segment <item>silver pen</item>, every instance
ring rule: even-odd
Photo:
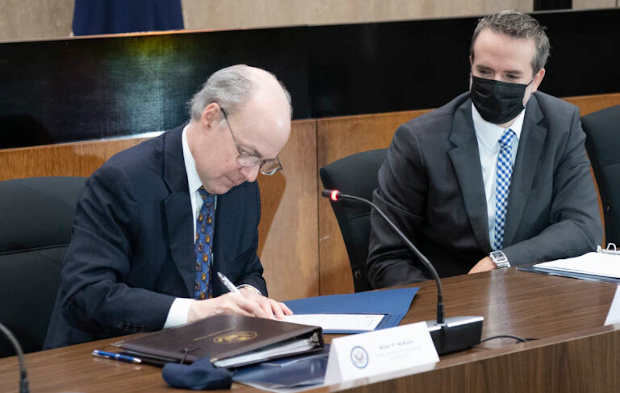
[[[219,272],[217,272],[217,275],[220,280],[225,287],[232,293],[240,293],[240,292],[234,285],[226,276]]]

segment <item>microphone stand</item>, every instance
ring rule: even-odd
[[[23,352],[19,343],[10,330],[0,323],[0,329],[6,336],[9,340],[13,346],[18,356],[20,373],[19,390],[20,393],[29,393],[29,388],[25,363]]]
[[[480,343],[482,330],[483,320],[483,316],[463,316],[448,318],[444,318],[443,290],[440,278],[435,268],[430,262],[388,217],[377,205],[367,199],[351,195],[341,193],[337,190],[322,190],[322,196],[330,198],[331,201],[336,202],[340,199],[346,199],[364,203],[368,205],[376,211],[389,225],[415,254],[431,274],[437,286],[437,315],[436,320],[426,321],[428,329],[437,351],[439,355],[466,349]]]

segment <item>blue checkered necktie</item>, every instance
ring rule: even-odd
[[[511,163],[513,141],[516,136],[515,132],[508,128],[499,140],[500,148],[497,164],[496,191],[495,224],[494,238],[491,246],[495,250],[501,249],[503,246],[505,220],[512,173],[512,161]]]
[[[212,263],[212,248],[214,228],[214,215],[215,211],[214,200],[214,195],[210,194],[201,186],[198,191],[203,201],[203,204],[198,215],[196,223],[195,252],[196,257],[195,262],[195,266],[196,276],[194,288],[194,297],[197,299],[204,299],[212,297],[211,273]]]

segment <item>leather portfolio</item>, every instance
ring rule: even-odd
[[[282,357],[320,350],[324,346],[321,327],[296,324],[282,321],[229,314],[221,314],[179,327],[169,328],[140,337],[122,341],[114,344],[134,356],[141,356],[166,362],[191,363],[200,358],[208,357],[216,367],[237,367]]]

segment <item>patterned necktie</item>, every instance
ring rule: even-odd
[[[199,193],[203,201],[196,223],[195,253],[196,257],[195,264],[196,276],[194,288],[194,297],[197,299],[204,299],[212,297],[211,273],[212,261],[213,225],[215,209],[214,204],[214,196],[210,194],[202,187],[199,188]]]
[[[510,188],[512,170],[512,166],[511,162],[513,141],[516,136],[515,132],[508,128],[499,141],[500,147],[497,164],[496,191],[495,226],[494,238],[492,246],[494,250],[502,249],[503,245],[506,210]]]

